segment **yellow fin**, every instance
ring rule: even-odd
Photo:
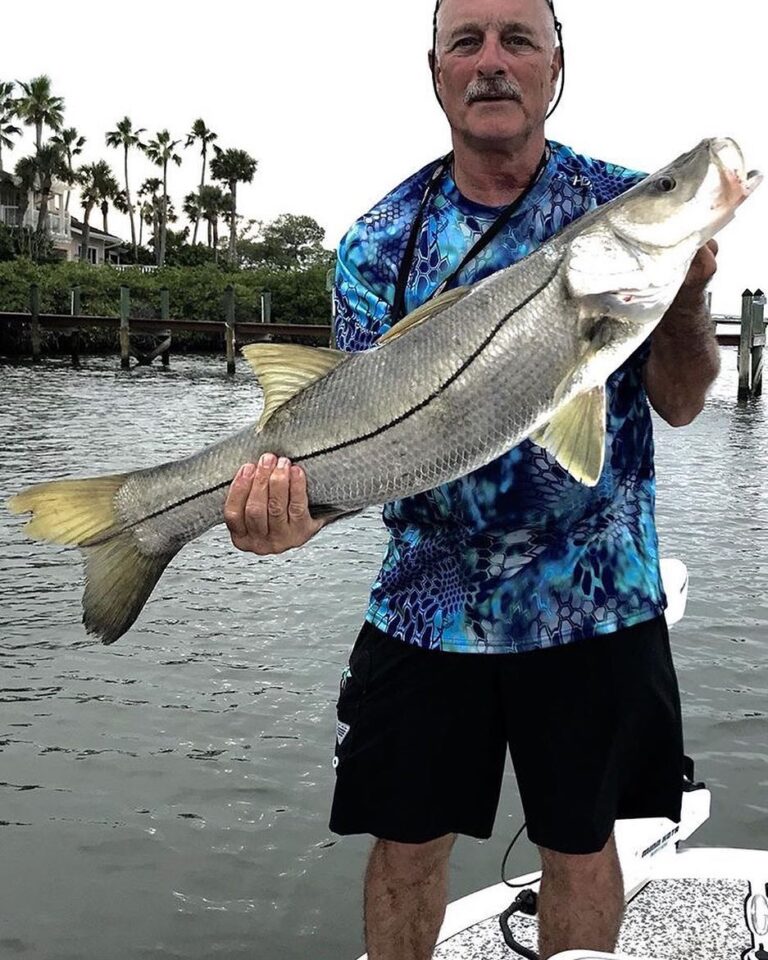
[[[126,479],[125,475],[110,475],[95,478],[54,481],[35,485],[10,498],[7,504],[10,511],[16,514],[30,512],[34,515],[26,524],[25,531],[31,538],[67,545],[79,545],[117,529],[117,519],[114,509],[114,497]]]
[[[95,546],[84,548],[86,559],[86,583],[83,598],[83,623],[87,631],[98,636],[104,644],[111,644],[126,632],[135,621],[167,565],[176,553],[175,549],[166,554],[151,556],[143,555],[131,530],[126,530]]]
[[[255,343],[243,347],[241,351],[253,370],[263,389],[265,406],[257,428],[262,428],[277,409],[310,384],[321,379],[350,357],[347,353],[327,348],[315,348],[292,344]]]
[[[378,345],[394,340],[411,328],[432,316],[446,309],[463,298],[472,288],[468,286],[463,286],[446,292],[420,306],[394,325],[376,341]]]
[[[596,486],[602,472],[605,452],[606,401],[605,386],[600,386],[577,396],[557,412],[550,422],[530,436],[533,441],[547,450],[563,468],[567,470],[575,479],[588,486]]]

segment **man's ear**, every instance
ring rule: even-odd
[[[439,79],[439,70],[440,72],[439,62],[434,49],[433,49],[428,52],[428,62],[435,94],[439,102],[441,103],[438,87]]]
[[[551,67],[551,89],[550,102],[556,96],[558,82],[562,69],[562,48],[558,46],[554,52]]]

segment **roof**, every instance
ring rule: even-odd
[[[107,233],[89,224],[89,233],[92,238],[101,238],[121,244],[126,243],[122,239],[112,234]],[[84,227],[83,222],[72,216],[70,220],[72,230],[77,231],[82,234]]]

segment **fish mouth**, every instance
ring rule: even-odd
[[[762,182],[763,176],[758,170],[747,171],[742,151],[736,141],[730,138],[723,138],[710,141],[710,152],[731,197],[737,205],[744,201],[757,187]]]

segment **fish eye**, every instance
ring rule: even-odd
[[[667,176],[662,176],[656,182],[657,188],[662,192],[670,192],[677,188],[677,183],[674,178]]]

